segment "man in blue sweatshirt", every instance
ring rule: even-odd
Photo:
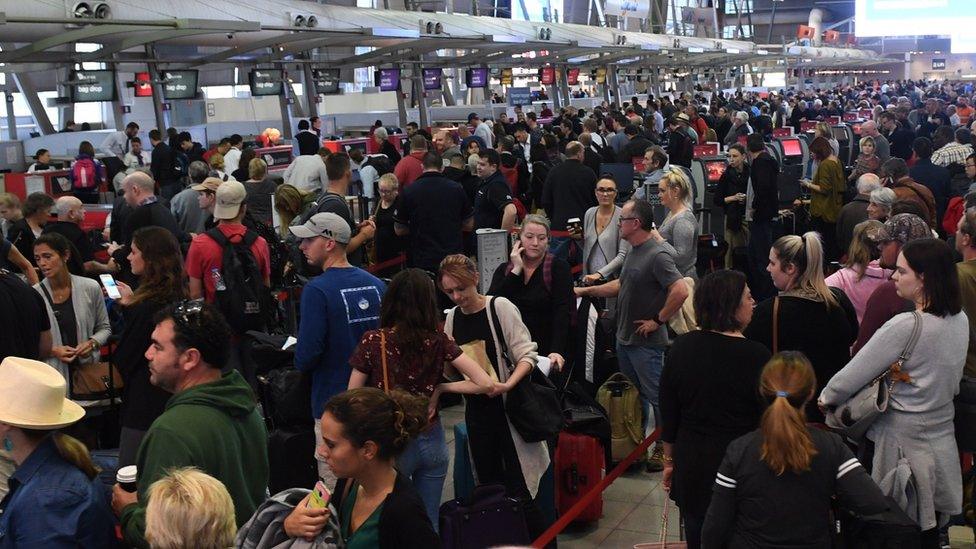
[[[351,238],[350,224],[334,213],[317,213],[304,224],[290,227],[292,234],[302,239],[300,247],[309,264],[320,266],[323,273],[310,281],[303,289],[301,301],[301,318],[295,354],[295,365],[298,370],[312,372],[312,410],[317,444],[321,444],[320,420],[326,403],[332,396],[346,390],[351,372],[348,360],[364,332],[377,328],[379,324],[381,298],[386,289],[383,282],[367,272],[350,264],[347,259],[346,248]],[[318,460],[319,475],[331,490],[337,480],[325,462]]]

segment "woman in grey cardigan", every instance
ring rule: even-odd
[[[583,264],[584,282],[593,283],[601,279],[610,279],[619,273],[625,258],[630,249],[630,244],[619,237],[619,221],[621,209],[615,205],[617,190],[616,182],[611,177],[605,177],[598,180],[596,187],[596,197],[599,205],[588,209],[585,213],[583,227],[583,244],[584,260]]]
[[[699,231],[698,221],[691,208],[692,202],[692,192],[691,183],[684,171],[676,167],[672,167],[667,170],[658,187],[661,204],[668,209],[668,214],[658,227],[659,239],[666,241],[674,247],[678,254],[674,257],[676,269],[684,276],[697,280],[696,262]]]
[[[894,279],[898,295],[915,303],[915,312],[898,314],[887,322],[846,366],[831,379],[820,395],[819,404],[825,410],[842,404],[898,360],[915,326],[915,313],[921,316],[921,335],[913,352],[898,374],[889,373],[885,380],[895,378],[888,408],[870,427],[866,436],[873,445],[872,477],[919,525],[923,532],[923,547],[938,547],[938,527],[962,510],[961,474],[953,422],[953,400],[960,384],[968,346],[969,328],[966,314],[962,313],[958,278],[951,250],[945,242],[935,239],[923,239],[907,243],[898,258]]]
[[[89,364],[98,361],[100,347],[106,343],[112,333],[101,288],[94,280],[71,274],[68,269],[72,245],[59,233],[49,233],[38,238],[34,245],[34,252],[38,265],[45,279],[34,287],[44,299],[51,326],[52,344],[52,355],[46,362],[58,370],[66,379],[71,380],[69,368],[72,364]]]

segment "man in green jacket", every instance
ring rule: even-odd
[[[237,371],[221,374],[229,352],[230,328],[219,312],[212,306],[197,300],[179,303],[159,313],[147,353],[151,383],[173,393],[163,414],[154,421],[141,444],[137,456],[138,478],[136,493],[125,492],[118,483],[114,488],[112,505],[120,520],[125,541],[135,547],[149,547],[144,537],[148,488],[152,483],[166,475],[170,469],[193,466],[221,481],[230,493],[235,509],[237,526],[244,524],[264,500],[269,476],[266,429],[258,411],[252,390]]]

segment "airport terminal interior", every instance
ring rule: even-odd
[[[389,0],[0,0],[0,547],[384,548],[974,548],[976,459],[976,12],[971,0]]]

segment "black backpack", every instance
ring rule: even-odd
[[[376,156],[371,156],[362,164],[360,169],[367,166],[372,166],[377,172],[378,176],[382,176],[393,172],[393,167],[389,158],[384,155],[378,155]]]
[[[592,141],[591,147],[599,156],[601,160],[601,163],[616,163],[616,156],[612,148],[607,144],[602,146]]]
[[[239,242],[231,242],[217,227],[204,233],[220,245],[223,251],[221,275],[223,286],[217,284],[216,293],[216,304],[236,334],[243,334],[250,330],[265,331],[268,310],[268,294],[259,265],[251,249],[258,236],[255,231],[248,229]],[[202,276],[213,276],[210,272]]]

